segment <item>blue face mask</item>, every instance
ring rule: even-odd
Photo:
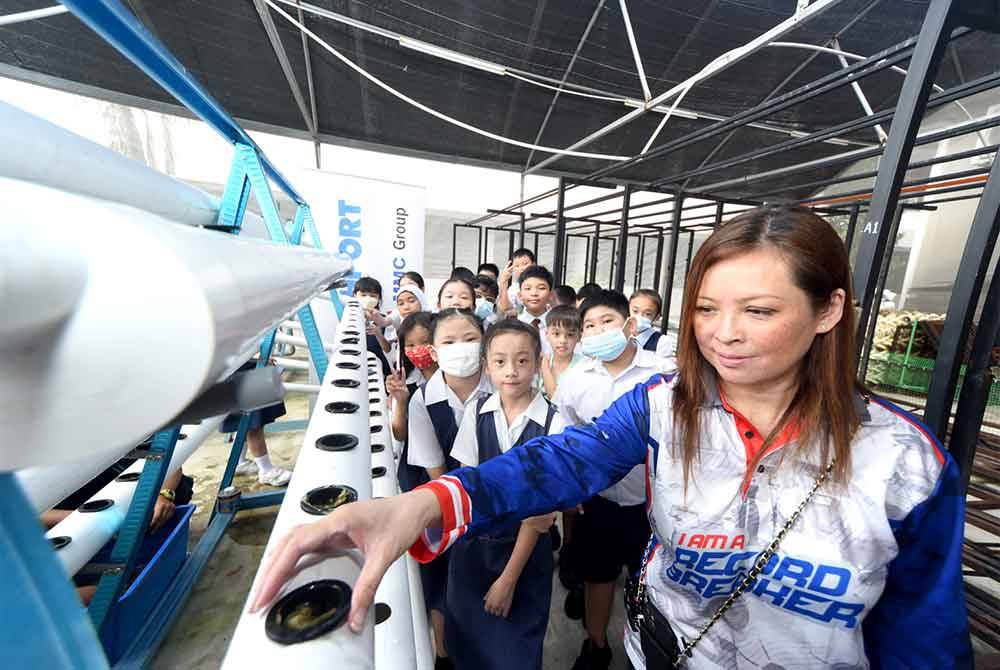
[[[626,349],[628,341],[622,329],[615,328],[596,335],[581,338],[581,348],[584,355],[591,356],[605,362],[613,361],[619,357]]]
[[[633,316],[636,326],[636,333],[642,333],[648,330],[652,327],[652,320],[642,316]]]
[[[484,298],[477,298],[474,311],[475,315],[481,319],[484,319],[494,313],[494,304]]]

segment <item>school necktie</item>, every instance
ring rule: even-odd
[[[541,320],[538,318],[536,318],[532,320],[531,325],[537,329],[535,330],[540,330]]]

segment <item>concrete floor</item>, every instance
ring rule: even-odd
[[[153,670],[214,670],[220,666],[257,570],[277,512],[277,508],[241,512],[230,526],[153,662]],[[191,520],[191,547],[195,544],[205,530],[230,448],[223,434],[206,442],[185,465],[185,471],[196,478],[194,500],[198,507]],[[569,670],[585,636],[580,622],[569,620],[562,611],[566,591],[554,576],[554,594],[545,645],[545,670]],[[266,435],[273,463],[292,469],[305,431],[291,431]],[[622,670],[626,667],[620,635],[624,622],[621,599],[617,598],[610,628],[613,653],[612,670]],[[308,396],[296,393],[286,400],[287,413],[279,422],[308,418]],[[269,489],[258,484],[255,477],[238,477],[234,483],[245,492]]]

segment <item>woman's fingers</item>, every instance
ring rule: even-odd
[[[273,551],[265,559],[265,564],[259,584],[250,606],[250,612],[254,612],[269,604],[289,579],[294,575],[296,566],[301,557],[309,553],[333,549],[338,545],[351,546],[350,542],[338,541],[342,535],[334,517],[324,521],[297,527],[293,529],[280,540]],[[333,522],[332,528],[327,527],[328,522]]]
[[[396,557],[388,557],[383,550],[373,550],[366,557],[360,574],[353,588],[349,625],[354,632],[358,633],[362,630],[367,613],[373,602],[376,594],[377,588],[389,567]]]

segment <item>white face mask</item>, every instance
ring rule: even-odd
[[[372,296],[359,296],[357,299],[362,307],[367,310],[374,309],[378,306],[378,299]]]
[[[636,333],[642,333],[648,330],[652,327],[652,320],[642,316],[635,315],[631,318],[633,318],[636,325]]]
[[[435,348],[439,367],[446,375],[462,378],[471,377],[479,371],[481,363],[481,342],[474,342],[458,343],[443,345]]]

